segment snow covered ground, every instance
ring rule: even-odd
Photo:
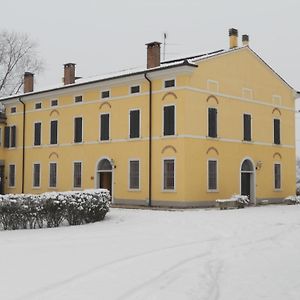
[[[0,231],[0,300],[15,299],[82,299],[198,299],[247,300],[266,299],[279,300],[300,299],[300,205],[296,206],[270,206],[224,211],[213,209],[207,210],[161,211],[112,209],[103,222],[81,226],[31,230],[7,231]]]

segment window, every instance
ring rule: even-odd
[[[130,119],[129,124],[129,137],[132,138],[139,138],[140,136],[140,110],[131,110],[129,115]]]
[[[82,141],[82,117],[76,117],[74,120],[74,142],[77,143],[81,143]]]
[[[74,97],[74,102],[76,103],[84,101],[83,100],[82,95],[79,95]]]
[[[15,172],[16,166],[11,164],[10,166],[9,164],[9,174],[8,178],[9,176],[8,185],[10,187],[15,187]]]
[[[163,164],[163,177],[163,189],[166,190],[174,190],[175,188],[175,160],[173,159],[164,159]]]
[[[12,125],[14,126],[6,126],[4,129],[4,147],[7,148],[12,148],[16,147],[16,126]]]
[[[16,107],[11,107],[11,113],[16,113]]]
[[[40,165],[39,163],[35,163],[33,166],[33,187],[35,188],[39,188],[40,186]]]
[[[51,106],[58,106],[58,100],[56,99],[52,100],[51,101]]]
[[[100,125],[101,129],[100,134],[100,140],[103,141],[109,140],[109,129],[110,131],[109,124],[109,115],[108,113],[106,114],[101,114],[100,119]]]
[[[280,144],[280,119],[274,119],[274,144]]]
[[[57,144],[58,142],[58,121],[56,120],[52,120],[50,124],[50,144]]]
[[[208,108],[208,136],[214,138],[218,137],[217,136],[217,109],[215,108]]]
[[[274,186],[276,190],[282,189],[281,188],[281,164],[277,163],[276,163],[274,165]]]
[[[208,190],[211,191],[216,191],[217,189],[217,161],[215,160],[209,160],[208,163]]]
[[[73,171],[74,169],[73,180],[73,187],[76,188],[81,188],[82,180],[81,181],[82,166],[81,162],[74,162]]]
[[[57,163],[53,162],[52,161],[49,165],[49,187],[54,188],[57,186]]]
[[[249,114],[244,114],[243,116],[244,132],[244,138],[243,136],[244,141],[251,141],[251,115]]]
[[[34,123],[34,146],[42,145],[41,144],[41,122],[38,122]]]
[[[169,80],[165,80],[164,83],[164,87],[166,88],[175,87],[175,80],[173,79]]]
[[[103,98],[109,98],[110,96],[110,91],[108,90],[104,91],[102,91],[101,96]]]
[[[40,102],[36,103],[35,104],[35,109],[41,109],[42,107],[42,103]]]
[[[173,105],[169,106],[164,106],[164,130],[163,132],[164,136],[173,135],[175,134],[175,106]]]
[[[131,86],[130,90],[131,94],[140,93],[140,86],[138,85],[136,86]]]
[[[133,189],[134,190],[139,189],[139,184],[140,186],[139,179],[140,174],[139,165],[140,164],[139,160],[130,160],[129,163],[129,189]]]
[[[2,146],[2,128],[0,128],[0,146]]]

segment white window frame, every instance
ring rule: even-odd
[[[74,116],[73,119],[73,137],[72,144],[76,145],[79,144],[79,145],[84,143],[84,119],[82,115],[77,115],[79,116]],[[82,120],[82,141],[80,142],[75,142],[75,119],[77,118],[81,118]]]
[[[177,87],[177,85],[176,78],[167,78],[169,79],[164,79],[163,81],[162,88],[165,89],[171,89]],[[165,82],[168,81],[172,81],[170,80],[174,80],[174,86],[170,87],[165,87]]]
[[[207,161],[207,192],[212,193],[220,192],[219,191],[219,164],[218,159],[213,158],[209,158]],[[215,161],[216,163],[216,189],[210,189],[209,186],[209,162],[211,161]]]
[[[219,138],[220,137],[219,132],[219,121],[218,112],[219,110],[217,106],[207,106],[207,132],[206,130],[207,134],[207,138],[209,139],[213,139],[215,140]],[[213,108],[217,110],[217,119],[216,123],[217,136],[215,137],[210,137],[209,134],[209,109],[212,108]]]
[[[213,92],[217,92],[218,94],[219,90],[219,81],[210,79],[208,79],[206,85],[207,83],[207,90]],[[216,86],[216,90],[210,88],[211,85],[215,85]]]
[[[282,122],[280,117],[273,117],[272,132],[272,144],[275,146],[281,146],[282,144],[282,137],[281,132],[282,134]],[[274,129],[275,129],[274,127],[275,123],[274,125],[274,120],[279,120],[280,125],[279,132],[280,143],[279,144],[275,144],[275,139],[274,132],[275,134]]]
[[[176,157],[164,157],[162,160],[162,192],[167,193],[175,193],[176,191]],[[174,162],[174,188],[172,189],[165,189],[164,186],[164,162],[167,160],[173,160]]]
[[[39,102],[35,102],[34,107],[35,110],[41,110],[42,109],[42,103],[40,100]],[[40,108],[35,107],[38,105],[36,104],[40,104],[41,106]]]
[[[111,141],[111,113],[109,112],[103,112],[99,114],[99,132],[98,139],[100,143],[107,143]],[[103,115],[109,115],[109,139],[107,140],[101,140],[101,116]]]
[[[48,187],[50,189],[57,189],[58,177],[58,165],[57,161],[50,161],[49,164],[49,171],[48,176],[49,174]],[[51,167],[50,169],[51,164],[56,164],[56,184],[55,186],[51,186],[51,172],[50,174]]]
[[[53,107],[58,107],[59,105],[59,100],[57,99],[51,99],[50,102],[50,106]],[[53,101],[57,101],[57,105],[52,105]]]
[[[252,121],[253,121],[252,114],[247,112],[243,112],[242,117],[242,141],[246,143],[252,143],[253,141],[253,128],[252,124],[253,126]],[[248,141],[244,140],[244,115],[250,115],[250,125],[251,137],[250,141]]]
[[[137,95],[141,93],[141,85],[140,84],[137,84],[129,86],[129,94],[132,95]],[[134,87],[139,87],[139,92],[133,93],[132,94],[131,89]]]
[[[59,123],[58,119],[51,119],[49,123],[50,127],[49,125],[49,146],[56,146],[58,145],[59,137],[59,131],[58,129]],[[55,144],[51,144],[51,122],[53,121],[57,121],[57,143]]]
[[[83,161],[73,161],[72,164],[73,168],[72,177],[72,184],[73,190],[82,190],[83,182],[83,178],[82,173],[83,175]],[[75,163],[81,163],[81,171],[80,175],[81,181],[81,187],[75,187],[74,185],[75,181],[74,183],[75,172],[74,174],[75,168]]]
[[[128,161],[128,190],[131,191],[141,191],[141,160],[138,158],[130,158]],[[132,162],[133,161],[138,161],[139,165],[139,187],[137,188],[130,188],[130,162]]]
[[[0,130],[0,146],[3,146],[3,132],[1,127]]]
[[[8,188],[15,188],[16,186],[16,164],[12,163],[13,164],[8,164]],[[10,184],[10,166],[14,166],[14,171],[15,169],[14,173],[15,171],[14,178],[14,184],[12,187]]]
[[[43,143],[42,140],[43,142],[42,137],[42,130],[43,126],[42,121],[35,121],[33,124],[33,147],[41,147]],[[36,124],[39,123],[41,124],[40,139],[40,145],[35,145],[35,124]]]
[[[111,89],[101,89],[100,92],[100,98],[104,101],[111,98]],[[109,92],[109,96],[108,97],[104,97],[103,99],[102,94],[104,92]]]
[[[137,140],[141,139],[141,120],[142,122],[141,109],[139,108],[131,108],[133,109],[129,109],[128,114],[128,139],[131,140]],[[135,138],[130,138],[130,129],[131,131],[130,122],[130,112],[132,111],[136,111],[138,110],[139,112],[139,137]]]
[[[35,189],[40,189],[41,187],[41,177],[42,169],[40,161],[35,161],[37,162],[33,162],[32,167],[32,188]],[[34,174],[35,176],[34,171],[34,167],[35,165],[39,165],[40,166],[39,173],[39,186],[34,186],[34,182],[35,184],[34,179],[35,178]]]
[[[276,160],[273,164],[273,188],[275,192],[281,192],[282,190],[282,166],[281,162],[277,161]],[[276,188],[275,185],[275,165],[280,165],[280,188]]]
[[[84,99],[82,94],[77,94],[75,95],[74,96],[74,104],[79,104],[84,102]],[[81,97],[81,101],[77,101],[76,103],[76,97]]]
[[[163,105],[162,110],[162,137],[165,138],[169,138],[173,137],[177,135],[177,118],[176,105],[175,103],[171,103],[169,104]],[[164,135],[164,107],[171,107],[169,106],[174,106],[174,134],[172,135]]]

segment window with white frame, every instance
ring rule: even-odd
[[[40,186],[40,164],[38,163],[34,163],[33,166],[33,187],[35,188],[39,188]]]
[[[81,143],[83,140],[83,121],[82,117],[75,117],[74,120],[74,143]]]
[[[110,91],[108,90],[103,91],[101,93],[101,98],[103,99],[111,97],[110,96]]]
[[[243,139],[245,141],[251,141],[251,115],[249,114],[243,114],[243,126],[244,130]]]
[[[51,99],[51,106],[53,107],[54,106],[58,106],[58,100],[57,99],[53,99],[52,101]]]
[[[129,137],[132,138],[139,138],[140,136],[140,110],[138,109],[134,110],[130,110],[129,117]]]
[[[82,186],[82,163],[80,162],[74,162],[73,167],[73,173],[74,171],[73,178],[73,187],[76,188],[81,188]]]
[[[41,145],[41,126],[42,126],[41,122],[38,122],[34,123],[34,146],[37,146]]]
[[[57,184],[57,163],[55,162],[51,162],[49,165],[49,187],[54,188],[56,188]]]
[[[208,108],[208,136],[214,138],[218,137],[217,136],[217,109],[215,108]]]
[[[16,170],[16,166],[14,164],[10,164],[9,167],[8,182],[8,186],[11,187],[15,187],[15,182]]]
[[[213,160],[212,159],[208,160],[208,190],[211,191],[216,191],[217,189],[217,160]]]
[[[138,85],[134,86],[131,86],[130,88],[130,92],[131,94],[140,93],[140,86]]]
[[[140,176],[140,164],[139,160],[130,160],[129,163],[129,189],[134,190],[136,190],[140,188],[140,184],[139,180]]]
[[[74,102],[77,103],[84,101],[83,100],[83,99],[82,95],[78,95],[74,97]]]
[[[16,146],[16,126],[14,125],[12,126],[5,126],[4,129],[4,147],[7,148],[15,148]]]
[[[56,120],[52,120],[50,123],[50,144],[52,145],[56,145],[58,142],[58,121]]]
[[[176,83],[175,84],[175,79],[171,79],[169,80],[165,80],[164,83],[164,87],[166,88],[175,87]]]
[[[163,125],[163,134],[164,136],[175,135],[175,105],[169,105],[163,107],[163,118],[164,116]]]
[[[42,103],[41,102],[37,102],[36,104],[35,102],[35,109],[41,109],[42,107]]]
[[[281,164],[277,163],[275,163],[274,166],[274,186],[275,190],[280,190],[281,188]]]
[[[16,107],[14,106],[12,107],[11,108],[11,113],[13,113],[11,114],[16,113]]]
[[[100,139],[101,141],[105,141],[109,140],[110,136],[109,137],[110,127],[110,117],[109,113],[105,113],[100,115]]]
[[[171,191],[175,189],[175,160],[173,159],[164,159],[163,162],[163,189],[167,191],[169,190]]]

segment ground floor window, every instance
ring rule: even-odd
[[[33,166],[33,187],[35,188],[39,188],[40,186],[40,165],[39,163],[35,163]]]
[[[281,188],[281,164],[277,163],[276,163],[274,165],[274,186],[276,190],[282,189]]]
[[[9,166],[9,174],[8,178],[9,176],[8,186],[11,187],[15,187],[15,172],[16,166],[12,164],[10,165]]]
[[[140,188],[140,184],[139,180],[140,174],[140,164],[139,160],[130,160],[129,163],[129,189],[136,190]]]
[[[208,190],[211,191],[216,191],[217,189],[217,161],[215,160],[209,160],[208,163]]]
[[[50,163],[49,168],[49,187],[54,188],[57,186],[57,164],[55,162],[51,162],[53,163]]]
[[[169,190],[174,190],[175,188],[175,160],[173,159],[164,159],[163,162],[163,189],[168,191]]]
[[[82,163],[80,162],[74,162],[73,171],[74,171],[73,178],[73,187],[76,188],[81,188],[82,184]]]

